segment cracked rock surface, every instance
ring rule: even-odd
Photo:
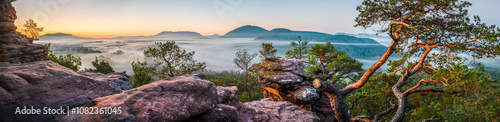
[[[54,121],[56,116],[55,114],[27,115],[15,115],[16,108],[19,107],[23,108],[25,105],[28,108],[42,109],[43,113],[43,107],[58,108],[62,106],[63,108],[80,106],[85,104],[96,98],[113,94],[116,94],[132,88],[126,74],[118,73],[111,73],[108,75],[103,74],[99,75],[82,75],[51,61],[38,61],[40,62],[35,62],[19,64],[0,63],[0,120],[5,121]]]
[[[251,70],[257,73],[259,83],[264,90],[264,97],[269,98],[274,101],[288,101],[305,109],[310,110],[310,104],[319,100],[321,96],[321,92],[313,88],[307,76],[304,75],[305,69],[308,66],[313,65],[305,60],[289,59],[286,60],[273,57],[268,57],[260,63],[252,66]]]
[[[334,121],[333,118],[334,114],[332,109],[330,105],[330,101],[326,95],[319,90],[313,88],[311,82],[313,79],[305,75],[305,70],[307,66],[313,65],[306,60],[302,59],[281,59],[274,57],[266,57],[262,62],[258,64],[254,64],[251,68],[252,71],[256,73],[258,77],[258,81],[260,85],[264,90],[264,97],[268,98],[273,101],[288,101],[295,105],[299,106],[306,110],[309,110],[316,113],[321,119],[321,121]]]
[[[99,115],[84,115],[72,114],[69,116],[58,116],[57,121],[203,121],[211,122],[214,121],[238,121],[242,122],[255,121],[306,121],[308,122],[320,120],[313,112],[307,111],[286,101],[280,102],[275,102],[268,100],[256,101],[244,104],[240,102],[236,96],[237,87],[226,87],[216,86],[211,82],[203,79],[202,75],[194,75],[192,76],[184,76],[165,79],[117,94],[95,99],[84,106],[87,107],[121,107],[123,114]]]

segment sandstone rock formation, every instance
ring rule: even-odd
[[[269,98],[273,101],[288,101],[295,105],[300,106],[306,110],[310,110],[314,112],[320,117],[322,121],[333,121],[334,117],[333,111],[330,105],[330,101],[326,95],[319,90],[313,88],[311,82],[313,79],[308,77],[304,74],[306,66],[313,65],[306,60],[300,59],[289,59],[285,60],[274,57],[267,57],[259,64],[253,65],[251,69],[252,71],[257,73],[258,79],[260,85],[264,90],[264,97]]]
[[[83,105],[96,98],[118,93],[132,88],[128,79],[129,77],[122,73],[113,73],[105,75],[103,74],[84,73],[84,75],[79,74],[69,69],[51,61],[38,61],[40,62],[35,62],[19,64],[12,64],[4,62],[0,63],[0,121],[53,121],[57,115],[51,114],[43,115],[15,115],[16,108],[26,106],[28,108],[32,106],[37,109],[41,109],[44,107],[57,108],[62,107],[66,108],[69,106],[69,108]]]
[[[1,0],[0,3],[0,13],[1,11],[0,18],[0,31],[5,32],[11,31],[15,31],[17,28],[14,24],[15,19],[17,19],[16,12],[14,8],[12,6],[11,2],[16,1],[14,0]]]
[[[75,114],[68,116],[61,115],[56,119],[59,121],[211,121],[260,121],[319,121],[319,119],[313,112],[307,111],[286,101],[280,102],[276,102],[265,100],[242,104],[236,96],[237,87],[224,87],[216,86],[211,82],[203,79],[203,75],[195,75],[191,76],[175,77],[154,82],[122,93],[99,98],[95,99],[91,102],[83,106],[86,107],[121,107],[122,114],[85,115]]]
[[[33,39],[30,38],[15,31],[18,28],[14,24],[14,22],[17,18],[15,10],[11,3],[16,0],[0,0],[0,49],[6,49],[5,53],[0,53],[0,58],[11,57],[8,59],[0,59],[0,61],[6,61],[13,63],[23,63],[37,61],[48,60],[48,55],[47,49],[44,45],[34,44],[32,43]]]
[[[111,73],[105,74],[100,73],[84,72],[80,74],[86,76],[87,76],[98,81],[105,82],[108,84],[117,91],[121,92],[120,93],[126,90],[133,89],[132,84],[131,86],[130,77],[126,74],[125,70],[124,72]]]
[[[26,63],[30,62],[48,60],[48,51],[46,46],[38,44],[8,44],[6,45],[2,45],[6,50],[7,56],[9,57],[8,62],[13,63]]]

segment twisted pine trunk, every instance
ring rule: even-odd
[[[392,117],[391,122],[399,122],[403,121],[404,116],[405,114],[405,110],[407,102],[407,100],[406,96],[401,90],[405,83],[408,79],[411,74],[409,73],[411,72],[407,72],[402,76],[401,76],[397,83],[392,87],[392,90],[394,94],[398,101],[398,104],[396,114]]]
[[[330,93],[326,93],[325,91],[325,93],[329,98],[330,99],[332,108],[335,114],[335,116],[339,122],[343,122],[350,121],[351,117],[348,112],[347,107],[345,105],[345,97],[341,95],[337,95]]]
[[[351,121],[351,116],[350,116],[346,106],[345,105],[345,97],[340,90],[339,90],[333,85],[328,83],[322,82],[318,79],[317,79],[313,81],[313,86],[317,89],[318,89],[322,91],[329,97],[332,108],[335,114],[336,119],[340,122],[346,122]]]

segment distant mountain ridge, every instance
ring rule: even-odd
[[[356,58],[367,59],[379,56],[382,56],[385,51],[387,47],[374,40],[370,38],[360,38],[346,34],[338,34],[334,35],[325,33],[310,31],[294,31],[289,29],[283,28],[276,28],[256,38],[255,40],[264,41],[287,41],[287,42],[299,40],[298,37],[299,35],[303,41],[316,42],[316,43],[309,43],[309,46],[316,44],[320,42],[324,44],[323,42],[332,42],[336,49],[346,51],[349,56]],[[283,51],[293,49],[290,45],[276,45],[276,48]],[[281,52],[279,53],[285,53]]]
[[[258,37],[267,32],[269,31],[261,27],[257,26],[250,25],[246,25],[237,28],[231,31],[230,31],[221,37],[230,38],[245,38]]]
[[[330,36],[332,35],[330,34],[318,32],[308,31],[293,31],[289,29],[283,28],[276,28],[256,38],[255,40],[270,40],[289,41],[293,41],[298,40],[298,36],[301,36],[302,40],[314,41],[318,41],[323,38]]]
[[[378,43],[388,39],[379,35],[367,34],[352,34],[342,33],[332,34],[310,31],[296,31],[285,28],[276,28],[269,31],[259,26],[246,25],[237,28],[229,32],[222,36],[215,34],[213,35],[203,36],[199,33],[190,31],[164,31],[155,35],[145,36],[125,36],[112,38],[112,39],[143,40],[148,40],[171,39],[175,40],[180,39],[206,39],[229,38],[254,38],[254,40],[266,42],[267,41],[281,41],[286,42],[297,41],[299,35],[303,41],[310,41],[309,45],[316,44],[324,44],[324,42],[332,42],[337,50],[344,50],[351,56],[357,58],[370,58],[383,55],[387,47]],[[52,34],[47,34],[39,38],[42,40],[67,40],[76,39],[74,40],[83,39],[93,39],[89,38],[78,37],[71,34],[61,33],[54,33]],[[281,51],[285,51],[293,48],[288,44],[283,45],[274,45]],[[380,38],[376,41],[375,41],[376,38]]]
[[[139,39],[171,38],[181,38],[198,39],[223,38],[255,38],[255,40],[270,41],[294,41],[298,40],[298,36],[301,36],[302,40],[314,42],[328,42],[328,41],[336,43],[358,43],[375,44],[379,44],[380,40],[385,41],[387,37],[385,37],[378,35],[362,33],[356,34],[341,33],[331,34],[319,32],[311,31],[295,31],[285,28],[276,28],[269,31],[261,27],[252,25],[245,25],[230,31],[222,36],[216,34],[214,35],[204,36],[199,33],[191,31],[164,31],[159,33],[155,35],[145,36],[123,36],[112,38],[115,39],[124,39],[128,38]],[[94,39],[75,36],[71,34],[63,33],[49,33],[51,34],[46,34],[40,37],[41,40],[48,40],[71,39]],[[375,41],[376,38],[383,38]]]
[[[155,35],[145,36],[122,36],[112,38],[114,39],[123,39],[127,38],[140,39],[144,39],[161,38],[181,38],[198,39],[210,39],[207,37],[203,36],[199,33],[190,31],[163,31]]]
[[[336,34],[334,35],[325,33],[310,31],[293,31],[289,29],[283,28],[276,28],[256,38],[255,40],[265,40],[286,41],[294,41],[298,40],[298,36],[301,36],[301,39],[304,40],[314,42],[324,42],[345,43],[355,43],[374,44],[379,44],[378,42],[372,39],[368,38],[360,38],[347,34],[342,33],[340,34]]]
[[[156,37],[161,37],[178,38],[188,37],[195,38],[204,39],[208,39],[207,37],[203,36],[200,34],[196,32],[188,31],[179,31],[175,32],[171,31],[164,31],[162,32],[161,32],[156,35],[153,36]]]
[[[389,46],[391,44],[392,40],[388,35],[384,34],[375,34],[361,33],[355,34],[341,33],[337,33],[334,35],[346,35],[353,36],[359,38],[367,38],[372,39],[385,46]]]
[[[217,34],[212,34],[214,35],[208,35],[204,37],[213,38],[221,38],[221,36]]]
[[[352,36],[346,35],[332,35],[330,36],[329,36],[319,40],[321,42],[326,42],[331,41],[329,42],[344,43],[356,43],[373,44],[379,44],[378,42],[372,39],[368,38],[360,38]]]
[[[73,36],[75,35],[64,33],[50,33],[42,35],[43,36]]]
[[[72,35],[73,34],[64,33],[58,32],[60,33],[48,33],[43,35],[39,37],[39,39],[44,40],[54,40],[69,39],[90,39],[92,38],[88,38],[76,36]]]

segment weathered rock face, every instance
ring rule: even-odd
[[[0,61],[7,61],[11,63],[24,63],[38,61],[49,60],[47,55],[48,51],[44,45],[34,44],[32,43],[33,39],[30,38],[15,31],[18,28],[14,24],[14,22],[17,18],[15,10],[11,3],[16,0],[0,0],[0,46],[7,51],[3,52],[5,53],[0,53]],[[11,57],[8,59],[3,59],[3,58]]]
[[[316,121],[320,121],[321,120],[317,116],[313,116],[313,112],[309,111],[307,111],[297,106],[291,104],[290,102],[286,101],[275,102],[270,99],[262,99],[261,101],[257,101],[245,103],[246,106],[251,106],[249,107],[253,108],[258,111],[263,111],[270,114],[269,119],[263,121],[282,121],[286,122],[307,121],[311,121],[311,119],[303,119],[304,118],[312,118],[312,120]]]
[[[6,53],[8,56],[9,57],[8,62],[13,63],[26,63],[30,62],[39,61],[48,60],[48,51],[46,46],[37,44],[7,44],[9,45],[4,45],[2,46],[6,49]]]
[[[106,74],[98,73],[84,72],[80,74],[86,76],[99,81],[105,82],[108,84],[117,91],[122,92],[133,88],[130,81],[130,77],[127,75],[125,71],[124,72],[110,73]]]
[[[62,115],[57,118],[58,121],[240,121],[244,122],[251,121],[319,121],[319,119],[314,113],[303,109],[288,102],[258,101],[245,104],[240,103],[236,95],[237,87],[224,87],[216,86],[211,82],[203,79],[201,75],[190,76],[176,77],[154,82],[122,93],[99,98],[95,99],[91,102],[83,106],[86,107],[121,107],[122,114],[92,115],[86,115],[72,114],[68,116]]]
[[[332,120],[334,115],[331,107],[330,102],[327,96],[319,90],[312,87],[311,81],[314,79],[307,77],[304,73],[306,67],[312,65],[306,60],[289,59],[285,60],[280,59],[273,57],[268,57],[259,64],[252,66],[251,70],[257,73],[260,86],[264,89],[264,97],[269,98],[274,101],[288,101],[295,105],[300,106],[306,110],[310,110],[318,114],[322,121],[327,121]]]
[[[21,110],[26,105],[28,109],[32,106],[36,109],[43,109],[43,107],[58,108],[62,106],[63,108],[80,106],[85,104],[96,98],[119,93],[122,91],[132,88],[128,80],[128,76],[120,73],[114,73],[107,75],[98,74],[96,75],[82,75],[51,61],[38,61],[40,62],[35,62],[19,64],[0,63],[0,120],[5,121],[53,121],[57,115],[52,114],[40,115],[15,115],[16,108],[20,106]]]
[[[305,60],[283,60],[276,58],[267,58],[259,64],[252,66],[251,70],[257,73],[257,75],[259,78],[259,83],[264,90],[264,96],[273,100],[274,101],[289,101],[294,104],[302,107],[309,110],[310,108],[310,104],[317,101],[320,97],[320,91],[313,88],[311,84],[307,78],[304,74],[306,66],[312,65]]]
[[[13,31],[1,32],[0,30],[0,44],[5,45],[11,44],[13,45],[17,45],[32,44],[33,39],[29,38],[26,36],[21,34],[21,33]]]
[[[15,20],[17,19],[16,12],[11,2],[16,1],[14,0],[0,0],[0,39],[3,45],[4,44],[28,44],[30,40],[20,39],[18,33],[14,31],[18,28],[14,25]]]
[[[14,22],[17,18],[15,9],[12,6],[11,2],[16,1],[14,0],[0,0],[0,31],[3,32],[14,31],[18,28],[14,25]]]

